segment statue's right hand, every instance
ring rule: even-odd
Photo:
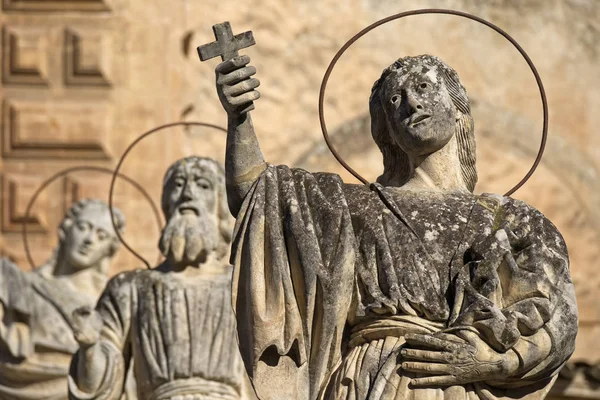
[[[88,306],[82,306],[73,311],[72,318],[72,326],[75,339],[79,343],[81,347],[88,347],[97,343],[100,337],[100,333],[103,323],[101,315],[94,309]]]
[[[250,57],[246,55],[241,55],[220,63],[216,68],[216,85],[219,98],[225,110],[229,116],[238,116],[247,112],[253,109],[252,102],[260,97],[260,93],[256,89],[260,84],[259,80],[255,78],[251,78],[256,72],[256,67],[246,65],[250,62]]]

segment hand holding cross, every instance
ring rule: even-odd
[[[256,68],[246,65],[251,61],[248,56],[238,56],[238,50],[249,47],[255,44],[252,32],[248,31],[234,36],[229,22],[228,21],[213,26],[213,32],[217,41],[197,47],[197,51],[202,62],[215,57],[220,56],[223,62],[216,67],[217,89],[221,103],[229,115],[242,115],[254,109],[253,101],[260,97],[259,91],[254,90],[261,84],[256,78],[249,78],[256,73]]]

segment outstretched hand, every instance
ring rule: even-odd
[[[81,347],[89,347],[97,343],[100,337],[100,333],[103,323],[101,315],[97,311],[92,308],[87,306],[82,306],[73,311],[72,318],[72,327],[75,339],[79,343]]]
[[[241,55],[220,63],[216,68],[216,83],[218,95],[223,107],[229,116],[238,116],[246,113],[254,109],[253,101],[259,98],[260,94],[256,89],[260,84],[259,80],[255,78],[251,78],[256,72],[256,67],[246,65],[250,62],[250,57],[246,55]]]
[[[433,335],[423,334],[406,334],[406,347],[401,350],[403,361],[401,365],[402,369],[428,376],[413,378],[410,386],[417,387],[444,386],[458,385],[482,381],[506,378],[514,374],[519,369],[519,358],[513,350],[509,350],[505,353],[498,352],[493,349],[474,332],[466,331],[461,331],[456,334],[438,333]]]

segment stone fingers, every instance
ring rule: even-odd
[[[408,371],[426,374],[434,375],[451,374],[455,371],[455,367],[451,365],[447,364],[440,363],[420,362],[404,362],[400,365],[403,370]]]
[[[435,376],[418,378],[411,379],[410,386],[416,388],[420,387],[443,386],[449,386],[453,385],[460,384],[460,382],[455,376],[451,375],[443,375],[439,376]]]
[[[223,92],[226,96],[230,96],[231,97],[240,95],[255,89],[260,86],[260,82],[257,78],[252,78],[243,81],[231,86],[224,87]]]
[[[434,351],[411,349],[405,348],[400,352],[404,359],[410,360],[423,361],[433,361],[445,363],[451,363],[455,358],[452,353],[443,352],[439,351]]]
[[[226,74],[221,73],[217,73],[217,85],[233,85],[239,82],[243,81],[256,74],[256,68],[253,66],[247,66],[242,68],[241,68]]]
[[[253,91],[245,93],[239,96],[235,97],[230,97],[229,100],[230,104],[234,106],[241,106],[252,101],[256,100],[260,98],[260,94],[258,91],[254,90]]]
[[[216,81],[218,94],[224,109],[229,113],[240,115],[254,109],[253,101],[260,98],[260,94],[256,89],[260,84],[259,80],[251,77],[256,74],[256,68],[248,65],[250,58],[246,55],[235,57],[218,65],[216,69]]]
[[[439,339],[444,340],[449,342],[453,342],[459,344],[464,344],[466,340],[462,338],[453,333],[439,332],[437,332],[433,334],[433,336]]]
[[[478,344],[483,344],[482,340],[479,336],[479,335],[474,332],[467,330],[463,330],[457,333],[463,339],[471,346],[474,348],[477,348]]]
[[[237,56],[223,62],[218,65],[215,69],[217,73],[223,74],[227,74],[233,71],[238,69],[243,66],[247,65],[250,61],[250,57],[247,55],[240,55],[242,56]]]
[[[405,337],[407,344],[411,347],[423,347],[431,349],[451,352],[455,352],[459,350],[459,346],[455,343],[435,337],[431,335],[425,334],[407,334]]]

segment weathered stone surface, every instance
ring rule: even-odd
[[[446,7],[470,12],[493,21],[516,38],[536,63],[544,82],[551,111],[549,147],[540,168],[527,185],[514,195],[539,209],[558,226],[568,246],[580,313],[579,343],[573,359],[594,363],[599,359],[600,309],[596,303],[600,279],[595,267],[600,256],[600,187],[598,162],[600,109],[598,55],[600,5],[597,0],[402,0],[330,0],[299,2],[264,0],[257,3],[211,0],[179,2],[123,0],[25,2],[12,0],[2,4],[0,22],[14,42],[3,41],[2,65],[9,59],[3,51],[19,48],[19,57],[10,69],[3,69],[0,97],[18,110],[17,117],[27,118],[16,136],[29,149],[4,148],[0,159],[3,185],[0,254],[10,256],[21,268],[27,268],[18,227],[28,198],[44,179],[64,167],[89,162],[112,167],[127,144],[145,129],[181,118],[226,124],[214,90],[214,63],[199,64],[194,45],[212,40],[211,25],[228,19],[239,33],[252,28],[259,45],[245,51],[261,71],[270,71],[262,76],[262,111],[254,121],[265,154],[270,161],[339,173],[347,182],[354,182],[323,147],[317,116],[317,93],[325,68],[343,42],[369,23],[396,12],[425,7]],[[438,55],[457,70],[470,95],[476,125],[479,182],[475,192],[503,193],[523,176],[538,150],[542,108],[531,73],[513,48],[498,35],[477,23],[450,16],[416,16],[392,23],[363,37],[341,58],[328,86],[325,111],[329,129],[346,159],[372,181],[381,173],[381,155],[370,138],[367,99],[375,76],[390,62],[390,51],[395,56],[429,53]],[[157,200],[162,187],[156,179],[173,160],[189,154],[208,154],[223,160],[224,136],[209,129],[193,128],[186,131],[177,128],[148,138],[131,154],[122,171],[140,181]],[[39,265],[56,244],[52,227],[58,225],[69,205],[78,198],[91,197],[106,199],[108,179],[91,173],[79,173],[50,186],[32,212],[41,224],[31,223],[34,258]],[[124,237],[151,263],[160,255],[155,245],[161,235],[143,197],[121,182],[117,184],[116,203],[132,221]],[[111,274],[143,265],[126,251],[118,252]],[[93,73],[64,75],[69,71],[78,71],[73,44],[79,46],[79,66]],[[8,119],[2,122],[2,138],[6,140]],[[318,160],[305,156],[314,151],[320,152]],[[356,120],[368,123],[354,130]],[[94,119],[81,117],[93,111]],[[57,152],[70,158],[57,158]]]
[[[79,348],[73,333],[74,321],[70,314],[80,306],[93,306],[108,281],[108,267],[120,244],[112,226],[108,206],[100,200],[82,200],[73,205],[59,227],[59,244],[46,264],[30,272],[25,272],[5,258],[0,259],[0,398],[15,400],[56,399],[67,399],[67,379],[71,357]],[[116,223],[121,231],[126,221],[116,208]]]
[[[235,57],[216,66],[217,92],[229,119],[226,168],[229,209],[237,219],[232,247],[234,303],[241,354],[259,399],[295,398],[300,399],[480,399],[545,398],[562,367],[574,351],[577,328],[577,309],[565,242],[555,226],[537,210],[520,201],[498,195],[473,195],[476,182],[474,126],[467,94],[455,71],[436,57],[427,55],[397,59],[374,84],[369,101],[372,135],[383,156],[384,171],[372,186],[344,184],[338,175],[265,164],[246,105],[259,98],[257,77],[248,56]]]
[[[74,399],[91,399],[116,400],[121,398],[128,368],[133,362],[133,374],[139,399],[167,400],[186,399],[238,399],[244,396],[244,373],[237,346],[234,318],[231,305],[231,267],[227,261],[231,236],[231,221],[226,208],[224,175],[221,167],[212,158],[188,157],[173,164],[165,175],[162,199],[162,207],[167,223],[162,233],[160,248],[166,260],[154,269],[124,272],[113,278],[108,284],[95,309],[79,309],[74,312],[75,335],[81,347],[73,359],[69,386],[70,396]]]

